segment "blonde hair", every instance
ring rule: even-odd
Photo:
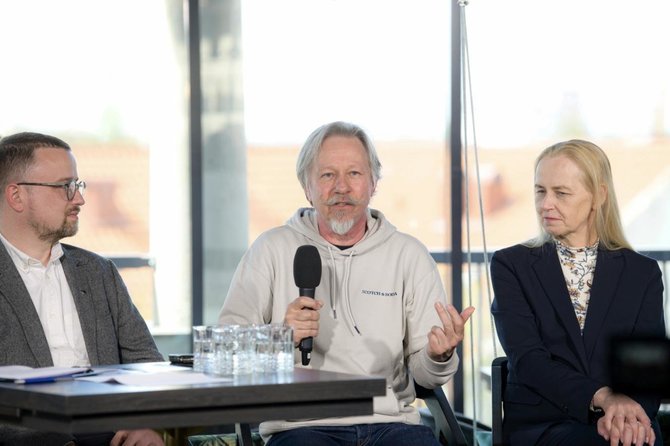
[[[535,172],[541,160],[549,157],[564,156],[576,164],[582,173],[582,184],[592,195],[594,200],[602,198],[602,204],[595,208],[595,230],[599,240],[599,246],[609,250],[615,250],[625,248],[632,249],[625,236],[621,222],[613,181],[610,163],[608,157],[602,149],[593,143],[583,140],[574,139],[557,143],[543,150],[535,161]],[[540,246],[553,238],[540,226],[540,235],[524,244],[533,247]],[[605,196],[601,198],[601,185],[605,188]]]

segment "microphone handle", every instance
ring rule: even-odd
[[[301,352],[301,358],[303,366],[309,365],[312,350],[313,346],[313,337],[305,337],[300,342],[299,349]],[[315,288],[305,288],[299,287],[299,295],[314,298],[315,294]]]
[[[315,288],[305,288],[299,287],[299,296],[303,296],[313,298],[315,297]]]
[[[309,365],[311,359],[312,343],[312,337],[302,339],[300,344],[301,358],[302,365],[305,366]]]

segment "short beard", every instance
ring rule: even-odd
[[[74,236],[78,231],[78,222],[69,223],[65,220],[60,227],[55,229],[49,228],[43,225],[34,223],[32,225],[36,231],[40,240],[48,242],[53,245],[64,238]]]
[[[354,220],[352,219],[342,221],[333,219],[328,222],[330,227],[333,232],[339,235],[346,235],[352,228],[354,224]]]

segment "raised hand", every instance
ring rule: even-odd
[[[446,309],[441,303],[437,302],[435,308],[442,323],[442,326],[433,326],[431,330],[428,334],[428,354],[432,360],[442,362],[447,361],[452,355],[455,348],[464,338],[464,325],[476,309],[473,307],[469,307],[464,310],[460,314],[453,305],[449,304]]]

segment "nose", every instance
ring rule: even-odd
[[[548,210],[553,208],[554,206],[553,201],[554,201],[552,197],[550,197],[550,194],[545,194],[542,198],[538,199],[538,208],[542,210]]]
[[[341,175],[339,176],[338,176],[335,182],[335,190],[338,192],[345,192],[349,190],[349,185],[345,175]]]
[[[72,201],[73,204],[76,204],[80,206],[85,204],[85,200],[82,193],[80,189],[77,189],[73,198]]]

